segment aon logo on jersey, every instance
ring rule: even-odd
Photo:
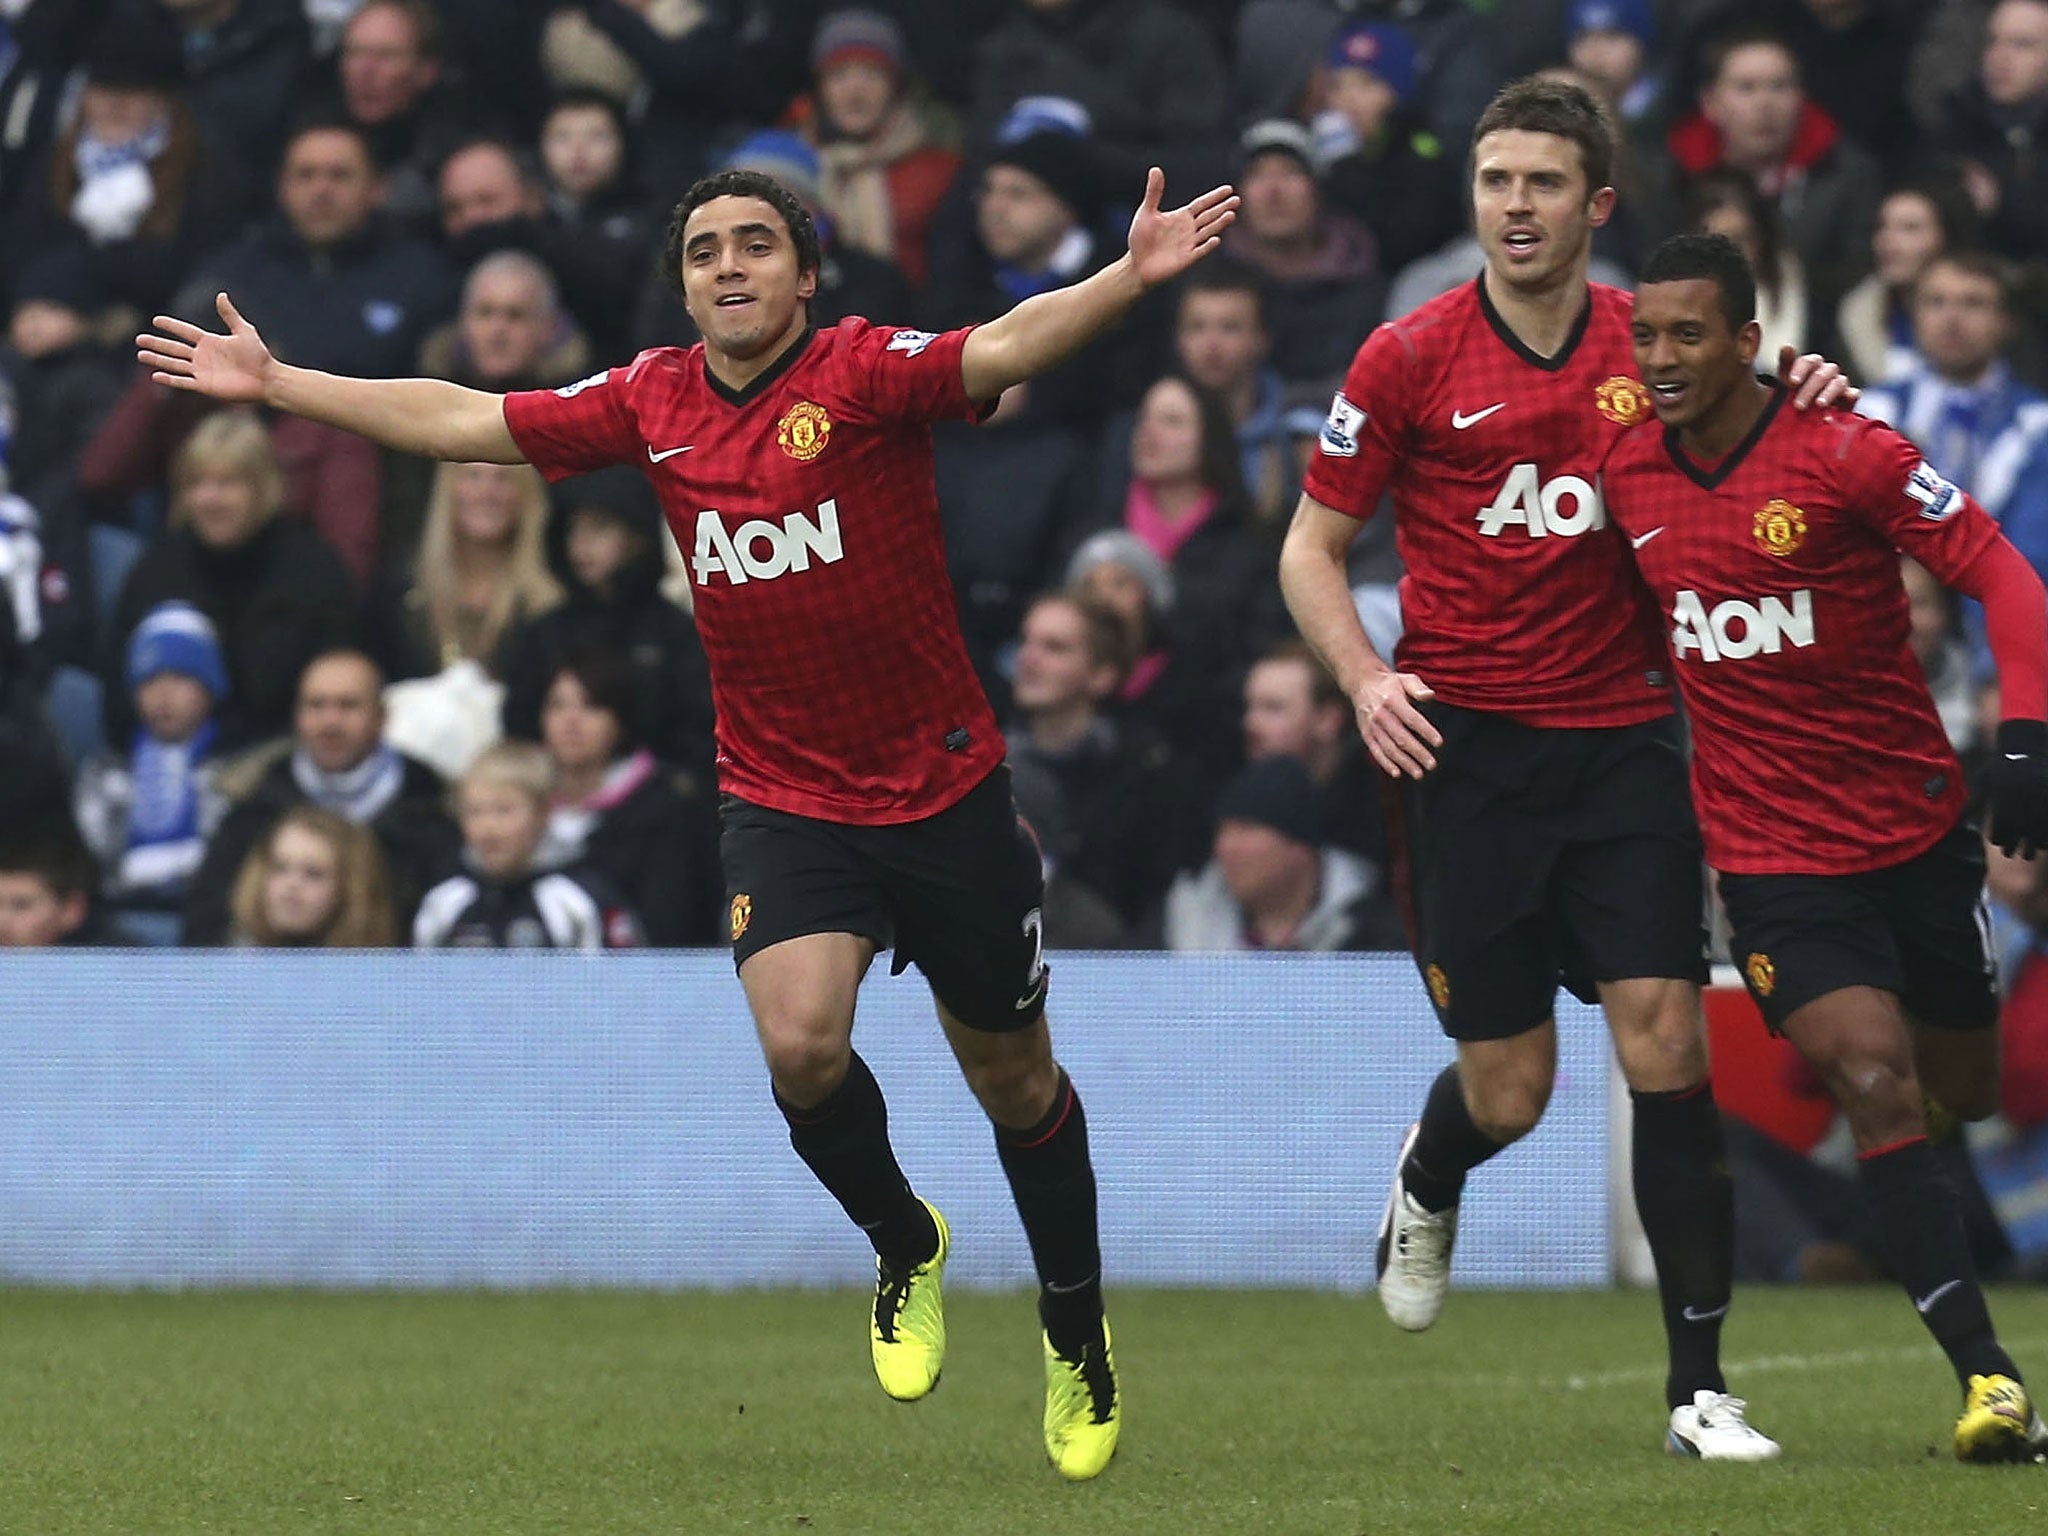
[[[1674,655],[1681,660],[1694,651],[1702,662],[1749,659],[1760,654],[1778,655],[1787,644],[1799,649],[1814,645],[1815,635],[1810,589],[1800,589],[1787,601],[1768,596],[1755,604],[1738,599],[1722,601],[1709,610],[1693,590],[1680,591],[1674,600],[1672,644]]]
[[[697,585],[708,585],[711,576],[722,572],[734,586],[752,580],[772,580],[788,573],[808,570],[814,557],[822,564],[837,563],[844,555],[835,499],[820,503],[815,519],[800,513],[787,514],[778,524],[764,519],[752,519],[727,534],[721,514],[714,510],[703,510],[697,519],[692,570]]]
[[[1570,537],[1607,526],[1607,517],[1598,489],[1585,479],[1567,474],[1543,481],[1535,463],[1516,464],[1493,502],[1480,508],[1477,517],[1481,533],[1496,538],[1510,525],[1523,527],[1531,537],[1557,536]]]

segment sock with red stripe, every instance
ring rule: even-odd
[[[2000,1374],[2020,1379],[2015,1363],[1997,1341],[1986,1302],[1973,1269],[1954,1189],[1926,1137],[1919,1136],[1859,1153],[1858,1167],[1894,1269],[1927,1328],[1947,1355],[1961,1383],[1973,1375]]]
[[[852,1051],[847,1072],[840,1085],[818,1105],[797,1109],[776,1093],[775,1102],[787,1121],[793,1148],[850,1217],[871,1240],[879,1256],[901,1266],[921,1264],[937,1253],[938,1233],[929,1211],[913,1192],[899,1166],[889,1140],[887,1108],[878,1083],[859,1054]]]
[[[1041,1285],[1040,1317],[1056,1352],[1078,1359],[1082,1347],[1098,1338],[1103,1311],[1096,1188],[1081,1100],[1063,1068],[1050,1109],[1038,1123],[1022,1130],[996,1125],[995,1136],[1000,1160],[1011,1187]]]

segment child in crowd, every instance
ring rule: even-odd
[[[0,947],[88,946],[109,942],[93,911],[93,857],[68,828],[13,835],[0,844]]]
[[[617,899],[603,878],[580,869],[551,869],[538,857],[556,786],[555,767],[543,748],[528,742],[503,741],[485,749],[456,783],[456,808],[463,835],[466,872],[439,883],[423,900],[414,928],[414,948],[554,948],[590,952],[643,946],[639,919]]]
[[[328,810],[307,803],[285,811],[246,858],[237,876],[232,901],[233,925],[230,942],[237,947],[368,948],[394,945],[397,931],[389,871],[374,833]]]
[[[228,808],[217,780],[217,711],[230,690],[222,650],[213,624],[194,605],[168,601],[150,610],[129,638],[124,675],[137,723],[127,752],[99,752],[84,764],[77,777],[74,808],[80,830],[101,867],[102,888],[115,924],[141,943],[172,944],[178,940],[177,914],[191,876],[202,862],[208,841]]]

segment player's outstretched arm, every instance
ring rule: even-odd
[[[2048,592],[2030,563],[2004,537],[1997,537],[1968,567],[1950,574],[1956,589],[1983,602],[1987,640],[1997,669],[2002,719],[1983,777],[1987,836],[2006,854],[2030,858],[2048,852],[2048,640]],[[1964,515],[1983,515],[1972,503]]]
[[[374,380],[350,378],[279,363],[255,329],[222,292],[215,304],[228,333],[212,333],[176,317],[155,316],[155,330],[137,336],[138,357],[157,383],[236,403],[257,403],[340,427],[401,451],[460,462],[520,463],[524,460],[504,421],[503,397],[432,379]]]
[[[1360,623],[1347,580],[1345,554],[1358,528],[1357,521],[1303,494],[1283,544],[1278,567],[1282,591],[1300,634],[1322,659],[1353,705],[1361,736],[1376,763],[1388,774],[1420,778],[1436,765],[1432,749],[1441,745],[1441,735],[1415,705],[1434,696],[1420,677],[1395,671],[1373,648]]]
[[[1230,186],[1216,187],[1179,209],[1163,210],[1164,175],[1156,166],[1149,171],[1143,202],[1131,222],[1127,254],[1081,282],[1035,296],[970,333],[962,353],[963,380],[970,400],[992,400],[1009,387],[1036,376],[1072,354],[1126,313],[1145,291],[1172,280],[1215,249],[1234,218],[1239,201]]]

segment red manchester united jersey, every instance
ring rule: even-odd
[[[1997,525],[1979,505],[1935,472],[1908,441],[1883,424],[1845,412],[1794,410],[1779,390],[1751,435],[1716,466],[1699,466],[1654,422],[1629,433],[1616,448],[1603,475],[1607,505],[1670,624],[1669,642],[1694,735],[1693,786],[1709,863],[1731,873],[1847,874],[1889,867],[1924,852],[1955,824],[1965,800],[1963,779],[1908,641],[1908,607],[1899,572],[1900,550],[1951,581],[1997,538]]]
[[[765,807],[846,823],[889,824],[924,818],[953,804],[1003,760],[1003,740],[966,653],[944,556],[932,464],[931,423],[976,415],[961,378],[964,330],[937,336],[850,320],[800,339],[778,363],[740,392],[727,389],[707,372],[702,346],[648,350],[631,363],[558,390],[508,394],[504,418],[522,453],[551,480],[622,462],[636,464],[652,483],[689,569],[713,690],[722,789]]]
[[[1406,571],[1400,590],[1404,629],[1396,665],[1419,675],[1444,701],[1542,726],[1599,727],[1638,723],[1671,712],[1668,678],[1652,612],[1601,503],[1596,472],[1618,433],[1650,412],[1631,357],[1628,294],[1596,283],[1577,329],[1555,358],[1541,359],[1515,338],[1475,280],[1376,330],[1358,350],[1304,479],[1310,497],[1355,517],[1371,516],[1384,489],[1393,495],[1397,548]]]

